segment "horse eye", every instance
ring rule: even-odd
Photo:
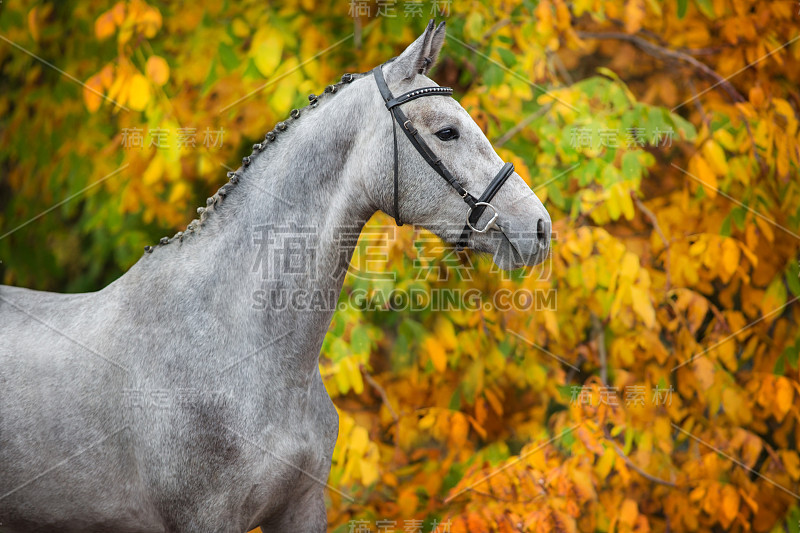
[[[453,128],[445,128],[435,133],[438,138],[443,141],[448,141],[460,138],[459,137],[459,133],[457,129]]]

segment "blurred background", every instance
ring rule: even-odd
[[[391,305],[344,305],[334,317],[319,366],[340,414],[340,433],[329,481],[329,531],[370,531],[798,531],[800,520],[798,266],[800,247],[800,91],[800,3],[796,0],[543,0],[267,2],[0,1],[0,283],[61,292],[97,291],[138,261],[144,246],[184,228],[238,162],[279,121],[346,72],[363,72],[397,54],[422,32],[429,19],[446,20],[448,39],[432,78],[451,87],[505,160],[511,161],[545,204],[554,222],[552,255],[543,265],[502,275],[488,259],[459,253],[429,234],[377,214],[359,245],[341,301],[357,293],[372,298],[397,288],[426,292],[479,290],[482,306],[441,311],[436,304],[392,310]],[[357,275],[359,263],[375,260],[376,245],[387,277]]]

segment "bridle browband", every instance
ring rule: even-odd
[[[387,108],[393,116],[394,164],[394,217],[398,225],[403,225],[400,215],[398,190],[399,186],[398,163],[398,152],[396,130],[398,123],[405,135],[427,163],[454,189],[469,207],[466,224],[457,244],[457,248],[465,248],[470,232],[485,233],[494,227],[499,214],[496,208],[489,203],[514,171],[514,165],[506,162],[481,196],[477,199],[465,189],[449,171],[439,157],[434,153],[410,120],[400,108],[401,105],[418,98],[429,96],[452,96],[453,90],[448,87],[428,87],[412,90],[395,98],[388,87],[382,72],[382,65],[373,69],[374,78]],[[475,227],[488,206],[493,211],[493,215],[483,228]]]

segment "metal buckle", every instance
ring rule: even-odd
[[[413,124],[410,119],[407,119],[403,124],[404,129],[406,129],[409,133],[413,134],[417,131],[413,126]],[[411,124],[410,128],[409,124]],[[413,129],[413,131],[412,132],[412,127]]]
[[[483,234],[487,232],[496,226],[495,222],[499,216],[499,213],[495,207],[489,203],[485,202],[477,202],[474,207],[469,207],[467,215],[467,225],[472,231]],[[481,205],[489,208],[493,211],[493,215],[483,229],[479,229],[473,226],[470,222],[470,215],[475,207],[481,206]]]

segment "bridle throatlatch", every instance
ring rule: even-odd
[[[490,202],[505,182],[514,173],[514,164],[506,162],[481,196],[477,199],[465,189],[430,148],[421,135],[401,109],[401,105],[418,98],[430,96],[452,96],[453,90],[448,87],[428,87],[412,90],[395,98],[389,89],[382,72],[382,66],[378,66],[373,71],[374,78],[387,108],[393,116],[394,168],[394,217],[398,225],[403,225],[400,215],[398,190],[399,186],[398,153],[396,130],[398,124],[405,135],[427,163],[454,189],[469,207],[466,223],[456,247],[465,248],[470,232],[485,233],[495,227],[499,212]],[[481,228],[476,225],[488,207],[492,212],[490,220]]]

